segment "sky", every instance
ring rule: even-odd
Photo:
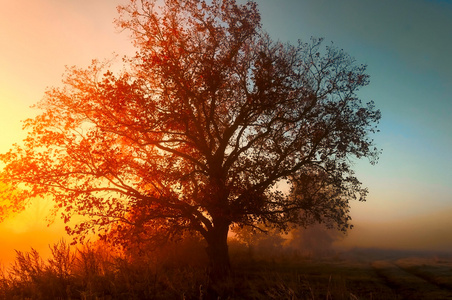
[[[354,57],[359,64],[367,64],[371,83],[358,93],[364,103],[373,100],[383,114],[374,143],[383,150],[378,164],[374,167],[366,161],[357,161],[355,165],[358,177],[370,191],[367,203],[352,203],[351,213],[355,227],[341,242],[345,247],[357,246],[452,250],[452,160],[449,156],[452,152],[452,63],[452,1],[414,0],[278,0],[258,0],[263,27],[273,38],[285,42],[296,43],[298,39],[308,41],[311,36],[325,38],[325,46],[331,42]],[[14,0],[0,0],[0,131],[0,152],[6,152],[12,144],[24,138],[21,121],[40,112],[29,107],[41,99],[47,87],[60,85],[65,66],[87,67],[93,59],[110,59],[115,54],[132,54],[134,50],[128,32],[120,32],[112,23],[117,14],[116,6],[126,0]],[[14,249],[27,250],[32,246],[46,251],[47,245],[56,242],[63,234],[59,223],[47,227],[44,219],[48,208],[46,203],[37,203],[23,213],[0,224],[0,238],[1,244],[0,261],[9,261],[14,255]]]

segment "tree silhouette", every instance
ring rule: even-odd
[[[368,84],[365,65],[357,65],[350,56],[333,46],[321,47],[322,39],[312,39],[310,43],[284,44],[273,40],[261,28],[257,3],[238,4],[233,0],[166,0],[160,9],[153,0],[133,0],[126,6],[117,7],[120,13],[117,26],[131,31],[137,55],[124,59],[124,71],[113,73],[108,65],[95,61],[86,69],[70,68],[64,78],[64,87],[49,89],[37,107],[43,112],[33,119],[26,120],[25,127],[29,132],[25,141],[0,157],[5,164],[1,177],[19,192],[9,193],[12,203],[20,204],[35,196],[53,196],[56,209],[67,222],[76,214],[86,216],[81,222],[66,230],[81,239],[93,230],[118,242],[133,238],[161,241],[187,232],[197,232],[206,240],[213,274],[226,274],[230,268],[227,239],[230,226],[252,226],[262,223],[284,229],[291,224],[308,225],[314,221],[327,222],[345,231],[349,226],[349,200],[365,200],[367,191],[355,176],[352,167],[353,159],[367,157],[374,163],[379,153],[368,134],[375,133],[380,114],[371,101],[364,106],[356,95],[357,89]],[[282,183],[288,185],[288,193],[281,188]],[[115,235],[107,235],[114,228]]]

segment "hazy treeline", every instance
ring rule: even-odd
[[[262,228],[263,231],[237,228],[233,230],[234,234],[230,241],[231,250],[237,254],[245,254],[242,252],[247,251],[250,258],[266,258],[286,256],[317,257],[328,256],[334,254],[335,250],[333,246],[334,242],[339,240],[344,237],[344,234],[334,229],[328,229],[322,224],[316,224],[306,228],[299,227],[291,230],[286,234],[281,234],[280,231],[268,228]]]

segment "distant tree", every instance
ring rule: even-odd
[[[113,225],[118,243],[132,236],[163,240],[187,231],[200,233],[205,240],[214,275],[224,275],[230,268],[227,239],[230,226],[254,226],[258,222],[284,229],[290,224],[308,224],[315,220],[329,222],[344,230],[349,227],[349,200],[365,200],[367,191],[353,174],[352,159],[367,157],[374,163],[379,153],[368,134],[375,132],[380,113],[371,102],[363,106],[355,91],[369,83],[365,65],[357,65],[350,56],[332,46],[321,47],[321,39],[312,39],[311,43],[285,44],[273,40],[262,30],[256,2],[239,5],[233,0],[166,0],[160,9],[154,0],[132,0],[128,5],[119,7],[118,27],[130,30],[137,50],[136,55],[124,60],[126,66],[123,71],[114,73],[104,64],[95,61],[88,69],[71,68],[63,79],[64,87],[50,89],[37,107],[44,112],[24,123],[29,135],[25,141],[0,157],[5,164],[0,178],[21,192],[10,194],[12,203],[22,204],[34,196],[52,196],[63,219],[68,222],[76,213],[86,217],[74,227],[67,227],[68,232],[81,238],[93,230],[105,238]],[[287,193],[277,187],[285,181],[290,189]]]
[[[264,255],[268,257],[270,255],[279,255],[283,254],[283,247],[286,240],[278,229],[279,228],[270,228],[264,227],[261,223],[256,226],[250,227],[236,227],[232,228],[233,235],[232,239],[241,244],[247,247],[248,256],[252,259],[255,254]]]
[[[306,228],[299,227],[290,231],[290,236],[286,244],[287,248],[293,251],[294,254],[300,254],[315,257],[320,257],[334,254],[334,242],[339,241],[344,237],[341,232],[332,228],[328,228],[323,224],[316,224]]]

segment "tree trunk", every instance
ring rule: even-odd
[[[208,245],[206,249],[210,262],[210,275],[211,279],[215,281],[220,280],[226,277],[230,274],[231,268],[228,247],[227,240],[229,228],[229,223],[224,223],[222,224],[216,224],[214,228],[209,232],[208,238],[206,238]]]

